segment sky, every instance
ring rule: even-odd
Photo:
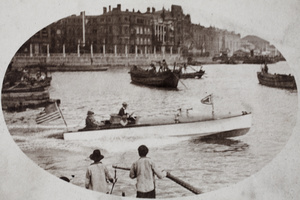
[[[290,10],[290,5],[286,4],[281,0],[206,0],[199,0],[195,1],[191,0],[175,0],[171,1],[167,0],[163,1],[159,0],[146,1],[142,0],[135,1],[129,0],[125,1],[107,0],[91,0],[89,4],[78,3],[78,7],[85,11],[87,15],[99,15],[103,13],[103,7],[108,7],[110,4],[112,8],[117,7],[117,4],[121,4],[121,9],[122,11],[135,9],[135,11],[140,10],[142,13],[147,11],[147,7],[153,7],[157,10],[161,10],[163,6],[166,10],[171,9],[171,5],[178,5],[182,6],[184,14],[190,14],[192,23],[202,25],[206,27],[212,26],[217,28],[224,29],[238,33],[243,37],[247,35],[254,35],[257,31],[251,27],[259,26],[263,20],[274,20],[274,22],[279,24],[289,20],[292,16],[297,17],[299,12]],[[252,10],[256,10],[256,15],[260,15],[261,22],[254,19],[258,16],[253,17]],[[300,7],[296,0],[292,0],[295,6]],[[264,26],[260,28],[268,28],[268,26]],[[74,14],[78,14],[81,12],[73,13]],[[247,17],[246,21],[243,19]]]
[[[300,22],[300,4],[299,0],[171,0],[153,0],[149,1],[143,0],[72,0],[12,0],[8,1],[0,1],[0,28],[15,29],[23,33],[17,35],[22,42],[15,44],[17,49],[29,38],[35,33],[50,24],[60,19],[74,14],[79,15],[81,11],[85,11],[86,15],[99,15],[103,14],[103,7],[108,7],[110,4],[112,8],[117,7],[117,4],[121,4],[121,11],[136,9],[135,11],[140,10],[142,13],[146,11],[148,7],[160,10],[164,7],[166,10],[171,9],[171,5],[178,5],[182,6],[184,14],[190,14],[192,23],[201,25],[207,27],[211,26],[241,34],[241,38],[248,35],[255,35],[270,42],[274,45],[282,43],[286,32],[278,31],[276,27],[280,27],[288,31],[292,25]],[[30,22],[30,26],[23,21]]]

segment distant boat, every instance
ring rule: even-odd
[[[161,72],[157,72],[149,70],[146,70],[136,66],[133,66],[130,70],[130,74],[132,82],[138,84],[139,84],[156,87],[175,88],[177,88],[178,82],[180,78],[181,70],[176,70],[174,69],[173,71],[169,70]]]
[[[87,64],[89,65],[81,64],[76,64],[72,65],[68,64],[69,65],[62,64],[60,65],[48,65],[47,68],[48,71],[66,72],[71,71],[107,71],[109,67],[100,65]]]
[[[297,87],[294,76],[290,75],[280,74],[272,74],[264,72],[257,72],[257,76],[260,84],[272,87],[288,89],[297,89]]]
[[[15,70],[11,70],[6,73],[3,83],[1,94],[2,109],[10,111],[22,111],[28,108],[34,108],[43,106],[52,101],[49,96],[49,92],[47,89],[51,83],[52,77],[47,74],[47,69],[38,65],[29,65],[24,67],[23,71]]]
[[[273,58],[266,56],[262,56],[262,55],[260,56],[244,57],[244,62],[242,63],[247,64],[263,64],[265,63],[270,64],[278,62]]]
[[[13,87],[2,89],[1,99],[2,107],[3,110],[14,111],[22,111],[26,109],[27,108],[33,108],[40,107],[44,106],[49,103],[53,99],[50,99],[49,91],[45,89],[45,87],[38,85],[33,86],[29,85],[24,85],[20,84]]]
[[[199,79],[204,75],[205,71],[201,69],[199,71],[184,73],[183,72],[180,76],[180,78],[184,79],[189,78],[199,78]]]
[[[34,82],[39,85],[43,87],[47,87],[51,85],[52,78],[47,69],[47,67],[45,67],[42,65],[36,64],[38,65],[28,65],[23,68],[28,71],[29,74],[32,74],[29,76],[33,76],[35,81]]]
[[[246,134],[252,126],[252,113],[243,112],[239,115],[233,115],[215,118],[211,116],[181,116],[175,115],[175,117],[158,119],[150,120],[152,119],[146,119],[142,122],[138,117],[134,123],[127,123],[122,125],[120,116],[115,115],[111,115],[110,120],[105,120],[103,125],[96,130],[89,130],[81,129],[76,131],[63,133],[64,140],[93,140],[108,136],[113,137],[122,137],[120,136],[134,137],[139,135],[143,137],[163,137],[161,136],[170,137],[183,137],[212,138],[223,138],[240,136]]]
[[[2,94],[5,93],[7,93],[30,92],[45,91],[45,86],[43,85],[38,84],[32,85],[30,85],[20,82],[19,83],[13,86],[7,88],[3,88],[2,90]]]

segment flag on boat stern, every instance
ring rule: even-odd
[[[201,98],[201,103],[209,105],[212,105],[212,94],[211,94],[207,96],[202,99]]]
[[[54,103],[50,104],[45,107],[43,111],[38,114],[36,119],[36,123],[39,124],[46,122],[55,120],[61,118],[61,115],[58,107],[55,101]]]

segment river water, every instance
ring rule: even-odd
[[[75,175],[71,183],[83,188],[86,169],[91,162],[89,156],[95,148],[99,148],[104,156],[103,162],[114,176],[114,171],[111,166],[115,164],[128,168],[138,157],[137,149],[139,145],[146,144],[149,148],[149,156],[156,164],[159,169],[165,169],[169,171],[175,176],[206,192],[216,190],[238,182],[257,172],[274,158],[284,146],[289,138],[296,123],[297,105],[297,92],[263,86],[258,83],[256,72],[260,70],[261,65],[206,65],[202,68],[207,72],[201,79],[192,79],[180,80],[177,90],[158,89],[135,85],[130,82],[129,68],[111,68],[107,71],[101,72],[58,72],[52,73],[52,84],[49,89],[51,98],[61,99],[61,109],[69,129],[83,128],[87,110],[94,110],[96,120],[108,119],[111,113],[117,113],[124,100],[129,104],[128,111],[144,118],[155,117],[174,116],[180,107],[183,111],[192,107],[191,113],[201,113],[206,115],[211,113],[212,106],[201,104],[200,100],[213,92],[214,110],[216,115],[232,113],[240,113],[245,110],[253,113],[252,127],[246,135],[229,139],[204,141],[196,138],[182,137],[178,138],[150,137],[144,138],[143,134],[132,137],[121,136],[117,138],[107,135],[99,140],[89,141],[63,141],[60,134],[65,128],[62,119],[47,123],[42,127],[36,127],[34,120],[41,109],[32,109],[19,113],[4,113],[6,122],[13,138],[23,152],[39,166],[57,177]],[[157,180],[157,198],[168,198],[195,195],[189,191],[168,179]],[[114,195],[120,196],[123,191],[126,196],[135,197],[135,180],[130,180],[128,171],[117,170],[118,181],[113,191]],[[287,62],[281,62],[269,65],[269,73],[292,73]]]

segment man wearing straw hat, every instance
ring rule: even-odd
[[[90,159],[94,161],[87,169],[85,183],[85,187],[88,189],[100,192],[107,193],[109,192],[108,185],[107,186],[108,181],[112,182],[113,184],[114,180],[108,170],[105,165],[104,165],[100,162],[104,157],[101,153],[99,149],[97,149],[93,151],[94,152],[90,155]]]

